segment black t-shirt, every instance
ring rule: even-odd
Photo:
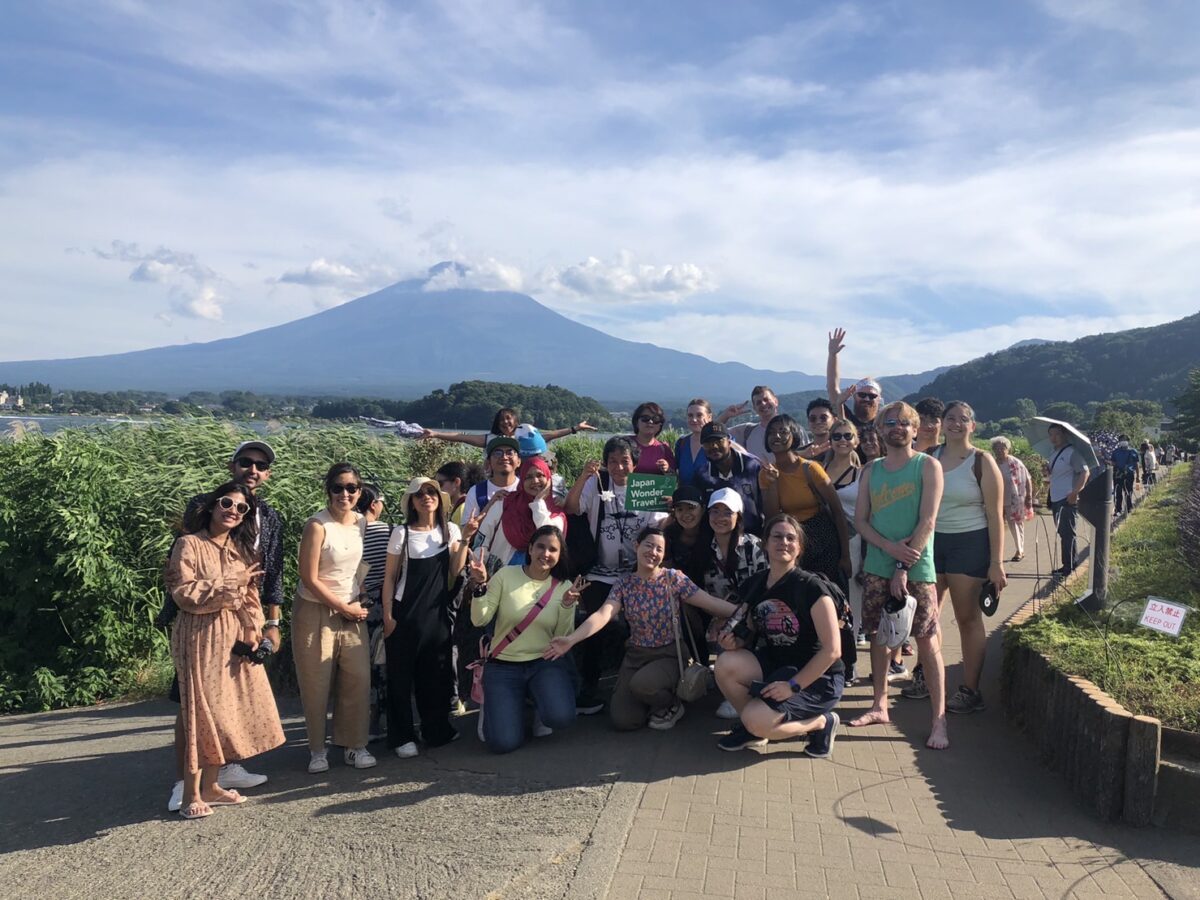
[[[804,667],[822,647],[812,617],[812,608],[826,592],[822,582],[803,570],[794,569],[773,585],[767,586],[769,571],[758,572],[742,585],[741,595],[749,604],[748,619],[756,632],[756,651],[768,662],[767,676],[773,670],[787,666]],[[828,672],[843,672],[844,666],[840,658],[829,667]]]

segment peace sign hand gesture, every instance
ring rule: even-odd
[[[483,519],[483,511],[479,510],[464,523],[463,523],[460,529],[463,541],[469,543],[477,532]]]
[[[568,608],[572,607],[580,600],[582,593],[590,587],[590,582],[583,578],[583,576],[577,576],[572,583],[571,587],[565,592],[562,598],[561,603],[564,608]]]
[[[473,584],[478,585],[484,584],[488,579],[486,567],[483,560],[483,548],[479,547],[469,558],[468,563],[468,581]]]

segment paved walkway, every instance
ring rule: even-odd
[[[1036,576],[1038,549],[1030,545],[1025,562],[1009,565],[1011,584],[1003,596],[1001,612],[987,622],[990,636],[984,682],[987,712],[950,718],[951,749],[941,753],[924,748],[930,721],[929,702],[904,700],[893,687],[892,724],[840,731],[832,760],[810,760],[796,741],[726,755],[713,748],[720,723],[693,710],[674,730],[687,738],[664,747],[648,761],[647,783],[634,814],[608,895],[613,898],[729,898],[918,896],[922,898],[965,897],[1162,897],[1200,896],[1200,837],[1099,825],[1073,805],[1067,791],[1038,763],[1034,747],[1005,721],[999,702],[1000,631],[1004,619],[1046,582]],[[845,721],[870,706],[871,687],[865,678],[846,692],[840,712]],[[952,608],[942,611],[947,665],[961,661]],[[1028,540],[1041,539],[1041,571],[1049,569],[1044,532],[1032,522]],[[950,692],[958,685],[958,665],[946,677]]]
[[[326,775],[308,777],[297,703],[282,701],[289,745],[254,761],[252,768],[271,777],[246,805],[191,824],[164,811],[171,780],[170,729],[175,708],[163,700],[0,720],[0,880],[6,897],[68,898],[181,897],[593,898],[873,896],[937,897],[1146,896],[1200,897],[1200,836],[1098,825],[1076,808],[1065,790],[1038,764],[1033,746],[1005,723],[994,687],[1000,649],[993,643],[987,675],[989,711],[951,722],[951,751],[925,751],[928,702],[896,701],[893,725],[841,733],[832,760],[812,761],[793,743],[729,754],[714,748],[723,724],[712,716],[717,697],[693,706],[673,732],[614,733],[601,715],[503,758],[492,757],[475,741],[473,717],[463,720],[463,741],[408,761],[381,755],[379,767],[360,772],[335,763]],[[992,627],[1034,588],[1032,548]],[[869,687],[851,688],[843,712],[866,707]],[[947,615],[949,656],[955,658],[954,629]]]

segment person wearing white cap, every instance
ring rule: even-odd
[[[284,565],[283,550],[283,524],[278,513],[257,492],[269,480],[276,453],[268,443],[257,439],[241,442],[232,453],[228,465],[233,481],[246,486],[255,497],[256,546],[263,571],[259,587],[261,605],[267,613],[263,636],[277,650],[281,644],[279,625],[284,601],[282,578]],[[225,788],[245,789],[260,786],[268,780],[267,776],[247,771],[240,763],[234,762],[222,767],[217,781]],[[175,813],[181,808],[184,788],[183,775],[183,734],[181,722],[176,718],[175,747],[178,779],[174,785],[168,801],[168,810]],[[201,493],[188,501],[184,516],[185,522],[197,515],[210,497]],[[169,625],[178,608],[169,594],[157,621],[161,625]],[[173,680],[169,697],[176,702],[180,700],[178,682]]]
[[[860,458],[865,465],[872,457],[867,456],[863,446],[872,446],[876,443],[868,432],[874,431],[876,422],[883,400],[881,387],[877,381],[871,378],[863,378],[844,391],[840,389],[839,354],[845,345],[846,330],[838,328],[829,334],[827,365],[827,389],[830,402],[841,412],[841,416],[853,423],[858,431],[860,443]]]

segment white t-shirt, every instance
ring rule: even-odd
[[[1056,502],[1066,498],[1073,488],[1078,476],[1087,468],[1081,456],[1076,452],[1072,446],[1068,445],[1060,450],[1054,450],[1051,461],[1049,500]]]
[[[474,485],[467,491],[463,509],[462,521],[467,521],[482,508],[477,499],[478,485]],[[520,481],[514,477],[512,484],[506,487],[499,486],[490,481],[486,481],[486,498],[489,502],[496,493],[510,491],[516,489]]]
[[[436,555],[448,546],[442,538],[442,531],[439,526],[427,531],[410,530],[406,525],[398,525],[393,528],[387,551],[391,555],[404,556],[404,543],[406,535],[408,540],[408,557],[418,559],[428,558]],[[462,540],[461,530],[452,521],[448,526],[449,543],[453,544]],[[394,599],[398,600],[402,599],[407,573],[407,567],[405,567],[395,589]]]
[[[661,524],[667,517],[667,513],[625,511],[626,487],[610,483],[611,500],[602,500],[599,480],[593,477],[585,486],[580,497],[580,510],[588,515],[590,529],[595,534],[601,503],[605,508],[605,514],[600,526],[597,560],[588,574],[588,580],[614,584],[621,575],[636,571],[636,537],[644,527]]]

